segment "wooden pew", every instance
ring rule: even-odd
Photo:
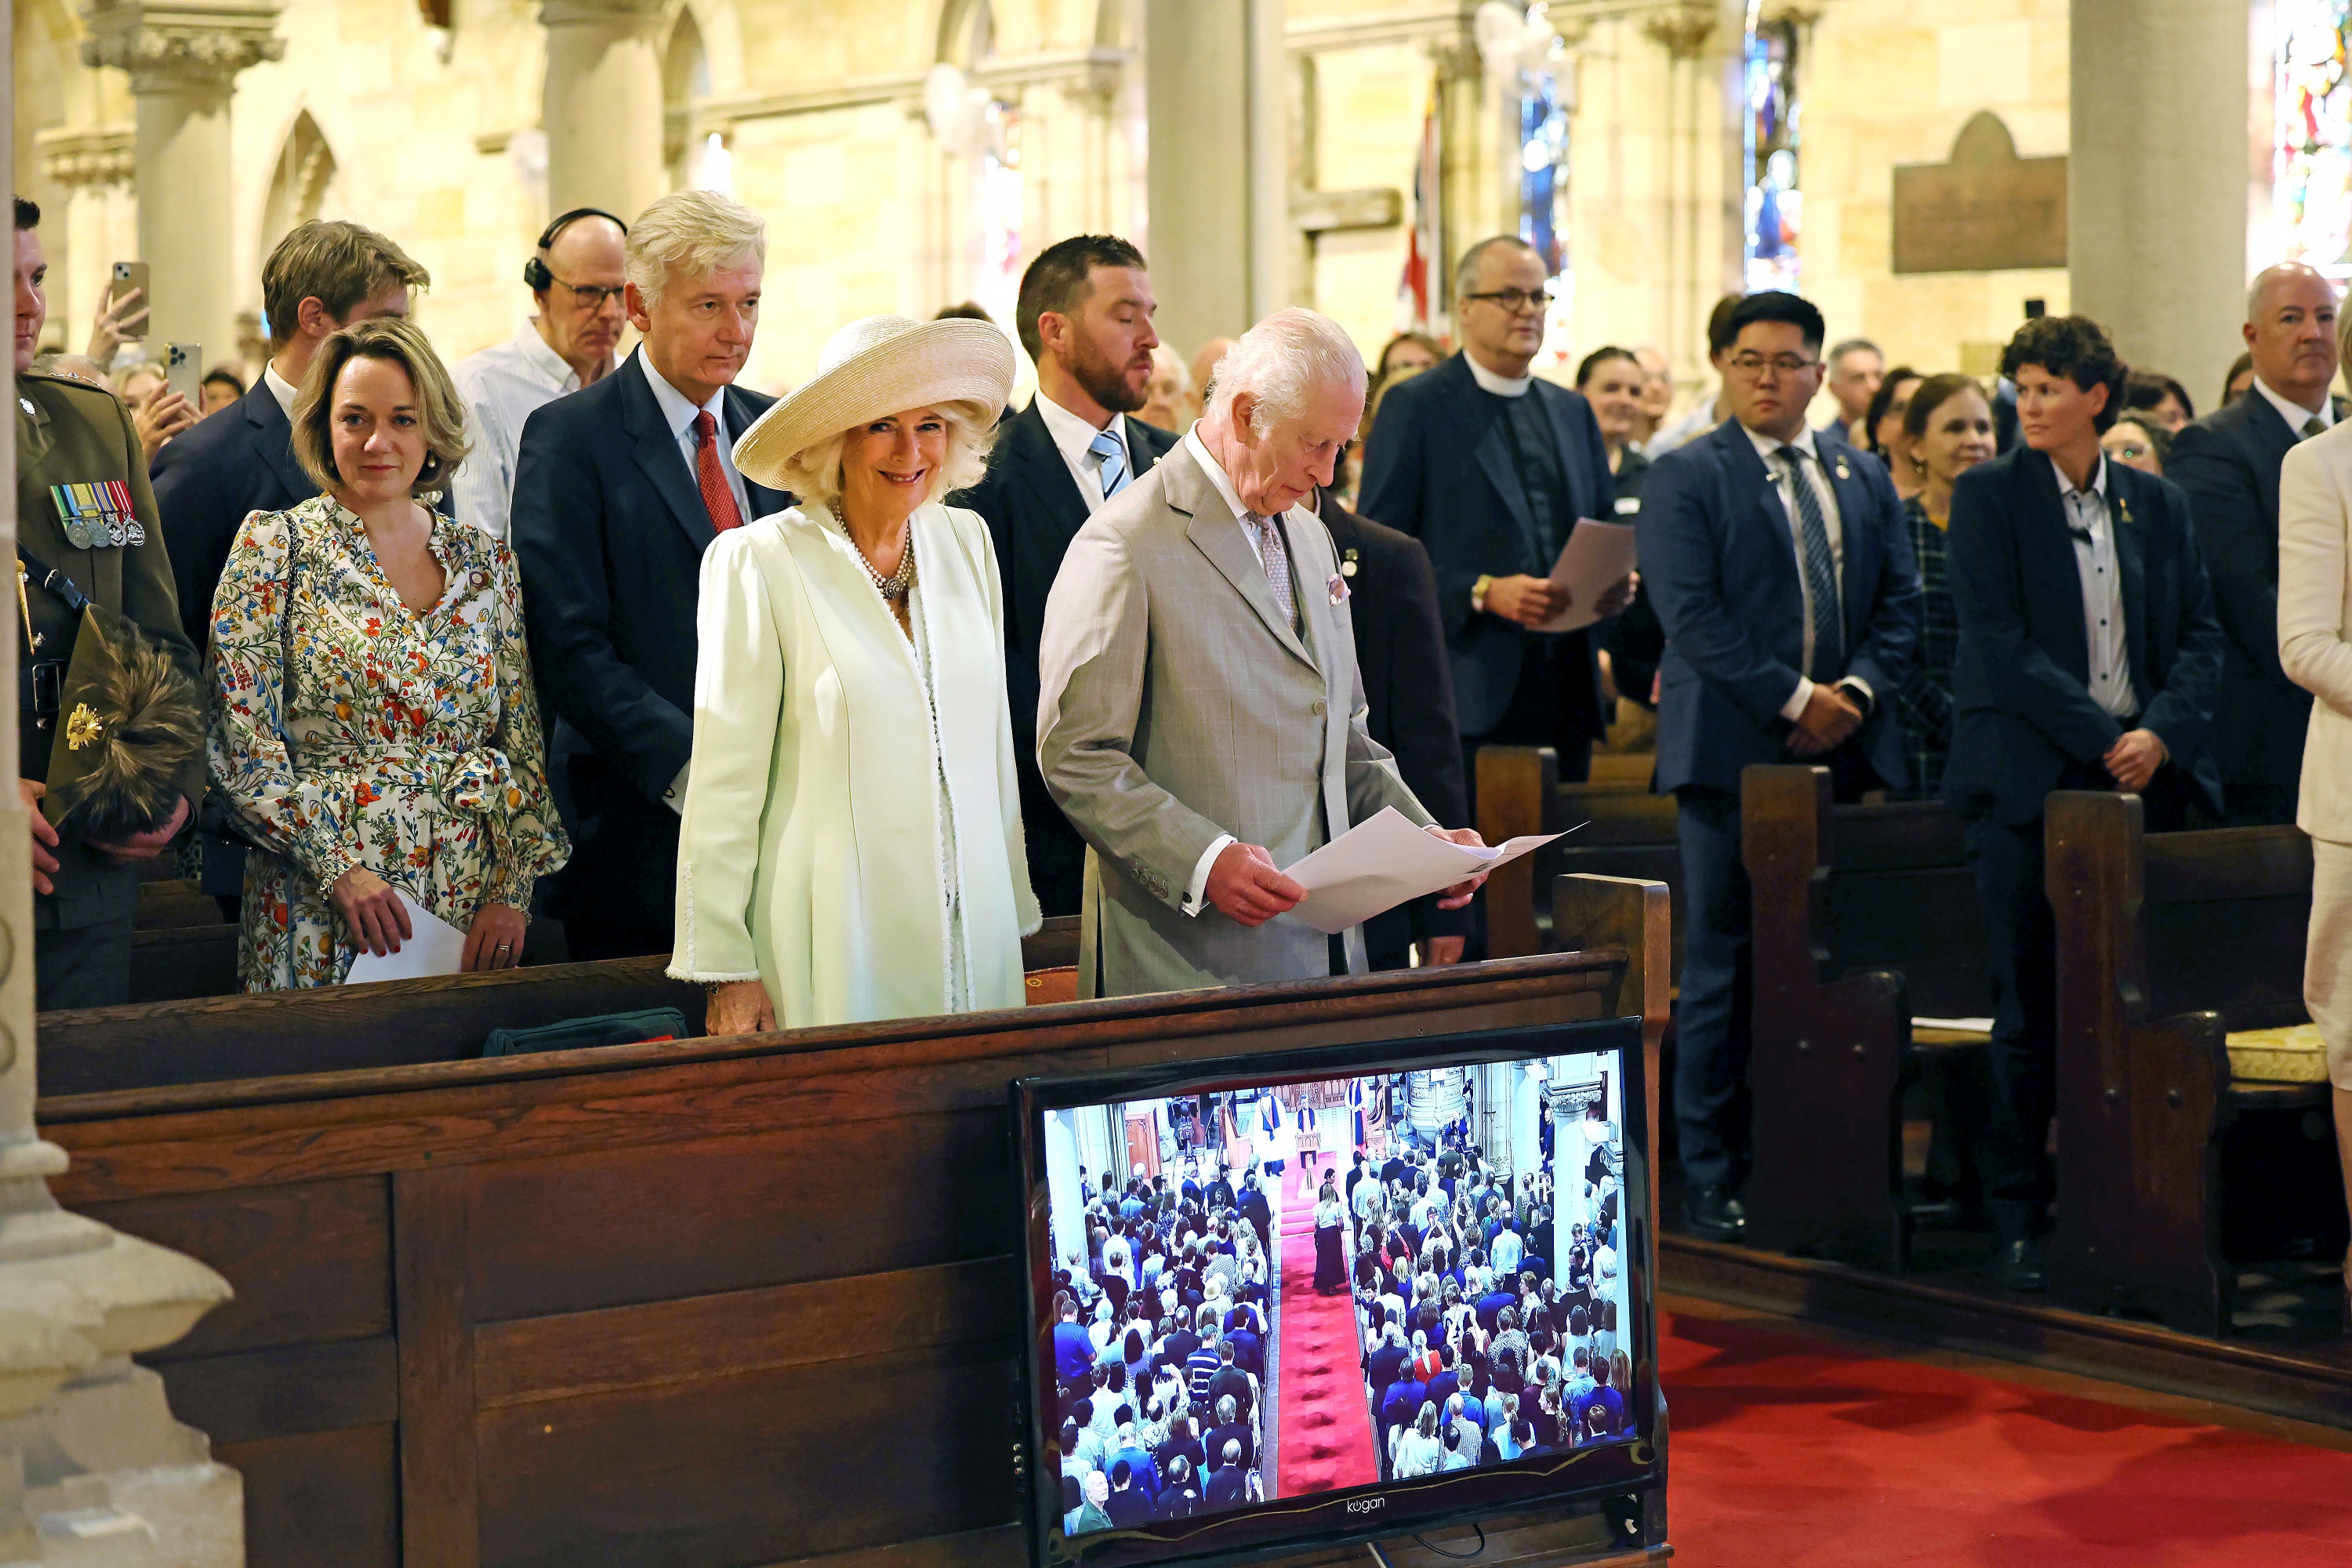
[[[698,985],[666,978],[667,956],[526,968],[480,974],[380,983],[316,991],[220,994],[184,1000],[39,1015],[40,1085],[47,1097],[249,1079],[463,1061],[479,1055],[488,1033],[494,1027],[528,1028],[590,1016],[675,1007],[685,1016],[689,1035],[700,1035],[705,998]],[[1075,994],[1077,918],[1059,916],[1023,942],[1031,1005],[1067,1000]]]
[[[1587,874],[1659,881],[1668,889],[1678,933],[1682,883],[1674,798],[1648,794],[1645,772],[1641,786],[1559,784],[1556,753],[1549,748],[1487,746],[1477,754],[1477,828],[1489,844],[1525,835],[1577,830],[1553,846],[1506,867],[1490,877],[1486,892],[1488,957],[1500,958],[1539,952],[1559,945],[1538,890],[1549,891],[1557,875]],[[1673,962],[1679,972],[1679,945]]]
[[[2266,1119],[2288,1140],[2305,1111],[2327,1112],[2327,1084],[2232,1083],[2225,1033],[2307,1022],[2301,991],[2313,873],[2309,841],[2293,826],[2146,835],[2137,796],[2068,791],[2051,795],[2046,821],[2046,887],[2057,917],[2058,992],[2057,1025],[2058,1216],[2048,1256],[2053,1295],[2068,1306],[2152,1315],[2174,1329],[2216,1336],[2228,1327],[2235,1279],[2221,1253],[2225,1136],[2234,1124]]]
[[[1742,850],[1751,886],[1754,976],[1751,1063],[1753,1166],[1748,1185],[1748,1239],[1765,1248],[1817,1255],[1893,1272],[1906,1267],[1912,1225],[1902,1201],[1900,1094],[1930,1055],[1981,1054],[1982,1040],[1921,1045],[1913,1038],[1913,1016],[1977,1017],[1990,1012],[1982,919],[1957,817],[1937,802],[1835,806],[1826,767],[1754,765],[1742,773]]]
[[[1649,1042],[1664,1021],[1658,889],[1597,885],[1564,895],[1569,927],[1614,945],[1499,963],[721,1039],[692,1039],[492,1059],[422,1060],[409,1029],[456,1053],[491,1026],[622,997],[661,984],[654,960],[193,1005],[176,1016],[240,1037],[258,1061],[331,1051],[341,1069],[48,1097],[39,1122],[74,1163],[53,1184],[60,1202],[202,1258],[229,1277],[237,1298],[157,1358],[177,1411],[245,1475],[250,1563],[367,1568],[554,1568],[586,1563],[695,1568],[789,1562],[834,1568],[1014,1568],[1024,1559],[1006,1415],[1017,1404],[1020,1215],[1008,1196],[1006,1085],[1020,1075],[1638,1014]],[[54,1016],[83,1029],[55,1050],[113,1066],[161,1061],[163,1014],[115,1008],[113,1019]],[[1505,1562],[1559,1563],[1590,1527],[1538,1524]],[[1664,1558],[1664,1491],[1643,1500],[1649,1563]],[[367,1026],[352,1010],[368,1002],[397,1022]]]

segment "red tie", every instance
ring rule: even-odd
[[[715,440],[717,419],[707,410],[697,413],[694,423],[698,451],[698,481],[707,511],[715,531],[722,532],[740,526],[743,521],[726,477]]]

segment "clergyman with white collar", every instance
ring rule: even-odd
[[[1548,278],[1542,258],[1517,238],[1497,237],[1469,247],[1458,268],[1457,318],[1465,348],[1438,366],[1388,389],[1367,440],[1358,511],[1423,542],[1435,572],[1475,812],[1475,752],[1482,744],[1553,747],[1564,779],[1586,777],[1591,743],[1603,736],[1609,716],[1600,691],[1597,627],[1550,635],[1532,629],[1570,607],[1548,578],[1560,549],[1580,520],[1613,518],[1613,484],[1605,444],[1591,409],[1581,395],[1531,374],[1543,337]],[[1616,615],[1632,597],[1630,577],[1596,606],[1604,616]]]

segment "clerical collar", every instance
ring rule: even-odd
[[[1533,377],[1529,375],[1517,378],[1509,378],[1499,375],[1484,367],[1465,350],[1462,356],[1479,386],[1487,393],[1505,397],[1517,397],[1525,395],[1533,384]]]

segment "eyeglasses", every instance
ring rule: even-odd
[[[568,290],[590,313],[598,312],[608,300],[622,300],[625,286],[610,287],[576,285],[557,277],[550,279]]]
[[[1753,353],[1744,353],[1732,356],[1726,362],[1729,370],[1746,379],[1759,380],[1768,368],[1781,374],[1793,376],[1822,364],[1820,359],[1808,359],[1790,354],[1781,354],[1769,359]]]
[[[1507,289],[1468,294],[1463,297],[1467,300],[1485,301],[1496,304],[1508,312],[1518,313],[1540,310],[1548,303],[1549,296],[1543,290]]]

